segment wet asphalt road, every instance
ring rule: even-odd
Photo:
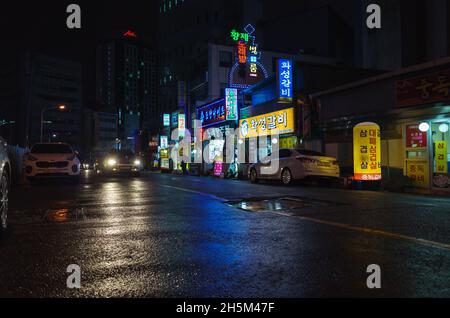
[[[450,297],[450,199],[400,194],[352,191],[302,185],[284,187],[273,183],[253,185],[245,181],[153,174],[146,174],[138,178],[101,178],[88,176],[79,186],[61,183],[17,187],[11,196],[10,231],[0,242],[0,297],[339,297]],[[66,267],[76,263],[82,268],[81,289],[73,290],[66,287]],[[379,264],[382,271],[382,289],[370,290],[366,285],[368,264]]]

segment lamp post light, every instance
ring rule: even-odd
[[[41,110],[41,114],[40,131],[40,141],[42,144],[43,140],[43,134],[44,118],[44,114],[46,111],[53,110],[59,110],[63,111],[66,110],[66,106],[64,105],[59,105],[55,107],[53,107],[45,108]]]

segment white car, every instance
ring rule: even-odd
[[[278,159],[263,160],[250,166],[249,171],[249,177],[252,183],[256,183],[260,180],[281,180],[286,185],[290,184],[294,180],[299,180],[311,177],[326,178],[336,180],[340,177],[340,168],[336,159],[331,157],[326,157],[321,153],[309,150],[289,149],[280,149]]]
[[[80,162],[77,156],[78,155],[69,144],[63,143],[38,143],[31,148],[30,152],[25,155],[24,160],[24,169],[26,178],[32,183],[37,180],[45,178],[65,178],[70,179],[75,183],[79,183],[80,173]]]

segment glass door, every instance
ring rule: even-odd
[[[405,162],[405,173],[411,181],[411,185],[416,188],[426,189],[430,189],[430,167],[429,144],[430,125],[425,122],[421,123],[415,123],[407,124],[405,128],[405,147],[406,151]]]

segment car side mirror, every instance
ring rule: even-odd
[[[79,156],[79,152],[78,151],[74,151],[74,154],[78,157]]]

